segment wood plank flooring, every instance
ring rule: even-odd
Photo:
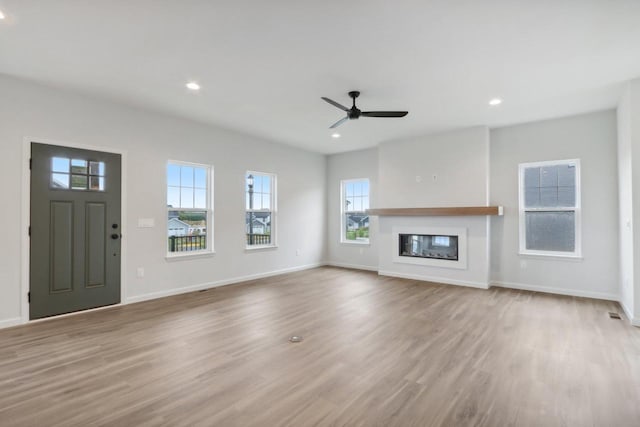
[[[620,311],[617,303],[504,289],[483,290],[382,277],[373,273],[326,267],[246,283],[61,318],[0,331],[0,426],[78,426],[101,425],[126,426],[468,426],[640,426],[640,329],[629,326],[626,320],[610,320],[607,311]],[[304,342],[291,344],[287,338],[294,334],[304,335]]]

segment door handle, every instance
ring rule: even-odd
[[[120,238],[120,235],[116,233],[112,234],[111,233],[111,238],[115,240],[116,240]]]

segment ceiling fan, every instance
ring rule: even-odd
[[[329,128],[333,129],[339,126],[348,120],[353,120],[358,119],[362,116],[365,117],[399,118],[405,116],[409,113],[406,111],[362,111],[356,107],[356,98],[360,95],[360,91],[352,91],[347,94],[353,99],[353,104],[351,108],[348,108],[328,98],[322,97],[323,100],[332,105],[346,112],[348,115],[335,123]]]

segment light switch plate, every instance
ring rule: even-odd
[[[141,228],[153,228],[155,225],[155,219],[153,218],[139,218],[138,221],[138,227]]]

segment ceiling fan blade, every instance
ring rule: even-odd
[[[348,108],[330,99],[325,97],[321,97],[321,99],[322,99],[328,103],[346,112],[346,111],[350,110]]]
[[[331,126],[330,125],[330,129],[331,129],[335,128],[339,126],[349,119],[348,116],[341,119],[335,123]]]
[[[407,115],[409,113],[406,111],[371,111],[369,112],[363,112],[362,111],[361,116],[368,117],[377,117],[396,118],[403,117]]]

